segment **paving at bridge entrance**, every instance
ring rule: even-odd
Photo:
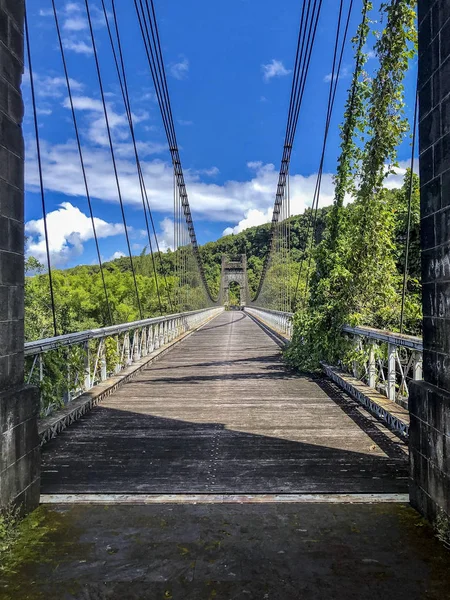
[[[328,380],[291,373],[282,362],[280,348],[245,312],[233,311],[222,313],[169,351],[43,448],[42,506],[26,521],[30,531],[1,576],[0,598],[9,599],[222,599],[382,599],[410,600],[450,598],[449,555],[428,526],[407,503],[408,470],[406,445]]]

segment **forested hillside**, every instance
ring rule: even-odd
[[[81,265],[67,270],[52,270],[58,333],[67,333],[111,324],[136,320],[140,317],[132,275],[129,257],[123,257],[103,264],[107,293],[109,302],[107,307],[100,269],[98,265]],[[200,248],[207,281],[214,296],[218,295],[222,254],[235,255],[247,253],[249,282],[252,292],[256,289],[269,241],[270,224],[249,228],[240,234],[225,236],[214,242],[209,242]],[[141,255],[133,257],[140,300],[144,317],[158,316],[160,309],[157,288],[164,313],[176,312],[174,292],[176,286],[175,265],[179,258],[177,252],[154,253],[153,257],[144,249]],[[35,259],[30,256],[26,264],[28,275],[26,282],[26,339],[31,340],[48,336],[53,334],[48,275]],[[290,217],[293,267],[301,260],[305,246],[310,210],[301,215]],[[320,241],[329,209],[319,210],[316,233],[316,242]],[[154,263],[156,268],[156,282],[155,277]]]

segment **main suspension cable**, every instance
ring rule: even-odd
[[[296,132],[310,65],[312,53],[315,42],[322,5],[322,0],[304,0],[300,21],[293,78],[292,82],[284,146],[278,181],[268,245],[268,251],[266,255],[256,294],[252,301],[257,300],[261,292],[270,263],[274,245],[278,222],[280,218],[288,173],[290,164],[293,143]]]
[[[158,28],[153,1],[149,4],[148,0],[134,0],[134,4],[152,78],[168,142],[177,183],[179,189],[184,217],[187,226],[189,238],[204,288],[212,302],[216,302],[212,295],[207,282],[197,240],[185,184],[184,176],[178,149],[176,135],[170,101]]]

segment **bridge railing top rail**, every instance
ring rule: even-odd
[[[44,353],[55,349],[83,343],[93,339],[104,338],[117,335],[141,328],[166,322],[166,321],[180,318],[184,318],[210,310],[209,308],[181,313],[178,313],[136,321],[100,328],[82,331],[38,340],[25,343],[25,356],[33,356],[37,354]]]
[[[362,326],[353,327],[346,325],[343,328],[343,332],[391,344],[397,346],[409,348],[422,352],[423,350],[423,342],[421,337],[402,334],[385,330]]]
[[[264,308],[253,304],[251,304],[247,307],[259,310],[267,313],[288,318],[293,318],[294,314],[295,313],[289,312],[279,311],[277,310]]]

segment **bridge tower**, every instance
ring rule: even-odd
[[[249,292],[247,274],[247,259],[245,254],[243,254],[238,257],[233,257],[231,258],[226,255],[222,255],[221,283],[220,294],[220,303],[229,306],[229,288],[231,283],[234,282],[238,283],[240,287],[240,303],[242,307],[250,303],[250,299]]]
[[[450,249],[450,6],[450,0],[418,0],[419,42],[419,145],[420,165],[423,310],[424,381],[413,383],[409,403],[411,415],[410,435],[411,483],[410,489],[411,503],[433,523],[450,519],[450,271],[449,263]]]
[[[23,70],[23,58],[24,38],[23,33],[25,0],[3,0],[0,5],[0,62],[1,66],[0,73],[0,509],[12,503],[27,511],[37,507],[39,500],[40,479],[39,475],[40,455],[37,424],[39,401],[37,390],[24,384],[24,148],[21,125],[23,117],[23,106],[20,88]]]

